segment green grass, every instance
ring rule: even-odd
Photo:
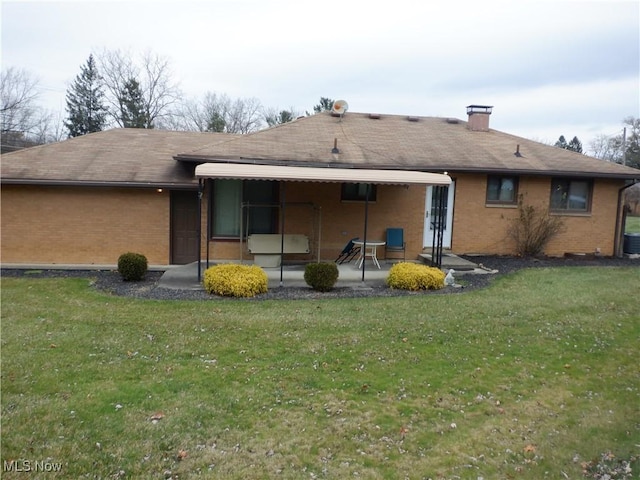
[[[518,478],[529,479],[582,478],[582,464],[609,452],[627,460],[640,454],[640,376],[638,346],[640,335],[640,268],[568,267],[524,271],[498,279],[489,289],[460,294],[341,300],[161,302],[112,297],[90,289],[85,279],[2,278],[2,469],[12,460],[62,462],[60,473],[34,473],[28,478],[287,478]],[[25,478],[24,473],[4,471],[3,478]],[[165,416],[158,422],[151,421],[157,411]]]
[[[625,232],[628,233],[640,233],[640,217],[628,216],[626,218],[625,228]]]

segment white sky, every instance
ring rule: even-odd
[[[255,97],[266,107],[310,112],[321,96],[348,101],[350,111],[465,118],[467,104],[494,105],[491,128],[553,144],[561,134],[569,140],[576,134],[587,149],[594,136],[620,134],[625,116],[640,117],[640,1],[511,0],[507,1],[346,0],[70,1],[2,1],[2,67],[22,67],[37,76],[42,87],[41,105],[64,113],[66,91],[91,53],[120,49],[136,56],[148,49],[171,60],[175,79],[188,97],[199,97],[208,91],[241,98]]]

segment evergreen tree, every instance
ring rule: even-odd
[[[555,144],[554,146],[565,149],[567,148],[567,143],[565,137],[562,135],[561,135],[558,140]]]
[[[274,113],[265,115],[265,120],[269,127],[290,122],[295,119],[295,113],[291,110],[282,110],[276,114]]]
[[[120,117],[121,123],[124,128],[153,128],[149,121],[145,111],[143,95],[138,81],[134,78],[130,78],[124,85],[119,94],[118,100],[120,108]]]
[[[104,104],[104,95],[100,78],[93,55],[90,55],[85,65],[81,67],[81,72],[67,91],[66,98],[66,109],[68,116],[64,124],[68,131],[68,137],[75,137],[103,130],[106,124],[107,109]]]
[[[574,151],[578,153],[582,153],[582,144],[576,136],[568,143],[565,138],[562,134],[558,140],[554,145],[554,146],[568,150]]]
[[[582,144],[580,141],[577,137],[578,136],[574,136],[572,140],[568,143],[566,149],[574,151],[578,153],[583,153]]]
[[[323,111],[330,111],[332,108],[334,102],[335,101],[327,97],[321,97],[320,99],[320,103],[314,106],[313,108],[315,113],[319,113]]]
[[[207,132],[225,132],[226,122],[222,116],[217,112],[212,112],[207,122],[206,129]]]

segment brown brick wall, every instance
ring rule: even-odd
[[[351,238],[357,237],[364,238],[365,202],[342,202],[340,198],[341,184],[303,183],[292,183],[287,185],[287,201],[298,202],[310,202],[321,207],[321,259],[333,260]],[[377,198],[375,202],[369,202],[368,208],[367,239],[384,241],[386,229],[390,227],[403,227],[407,245],[407,258],[415,258],[422,249],[422,230],[423,224],[425,187],[413,186],[377,185]],[[297,222],[286,217],[286,231],[292,234],[309,226],[309,221]],[[384,257],[384,248],[378,252],[379,257]]]
[[[480,253],[487,254],[511,254],[515,252],[512,240],[508,238],[507,229],[511,220],[518,216],[517,208],[489,206],[485,205],[486,187],[486,176],[470,175],[461,175],[456,178],[456,191],[452,245],[452,252],[460,254]],[[598,180],[594,183],[591,212],[587,214],[561,215],[565,225],[564,232],[550,241],[545,251],[546,255],[561,256],[567,253],[594,253],[598,247],[603,255],[613,255],[614,251],[615,216],[616,212],[618,191],[624,184],[619,181]],[[521,177],[519,181],[519,193],[524,195],[524,201],[547,209],[550,195],[550,177]]]
[[[287,259],[318,259],[317,245],[319,237],[321,246],[320,259],[330,261],[334,260],[347,242],[353,237],[364,237],[365,202],[344,202],[340,201],[341,187],[339,183],[288,182],[285,187],[286,210],[285,225],[285,233],[309,235],[312,253],[306,256],[287,255]],[[415,186],[391,186],[379,185],[377,189],[377,198],[375,202],[370,202],[368,208],[367,239],[384,240],[386,227],[404,227],[407,246],[407,258],[415,259],[422,250],[422,233],[424,210],[425,187]],[[220,241],[212,240],[210,244],[210,258],[238,258],[239,254],[238,242]],[[378,250],[378,257],[383,258],[385,253],[383,248]],[[250,260],[251,256],[245,248],[243,257]]]
[[[20,186],[3,185],[1,195],[2,202],[1,213],[2,263],[52,263],[115,264],[120,254],[129,251],[143,253],[151,264],[167,264],[169,260],[169,192],[159,193],[155,190],[129,189]]]
[[[145,254],[151,264],[168,264],[170,257],[170,212],[169,191],[159,193],[154,189],[82,188],[3,185],[1,193],[1,244],[2,263],[56,263],[115,264],[119,255],[127,251],[135,251]],[[297,257],[301,259],[316,259],[318,237],[321,242],[320,259],[332,261],[350,238],[364,236],[364,202],[340,202],[340,184],[290,182],[286,184],[286,200],[288,205],[285,226],[286,233],[306,234],[311,238],[312,255]],[[517,208],[485,206],[486,175],[457,175],[451,250],[458,254],[514,254],[514,247],[507,235],[508,222],[517,215]],[[563,216],[566,232],[550,242],[545,253],[549,255],[562,255],[567,252],[589,253],[600,247],[602,255],[613,255],[613,248],[617,194],[622,182],[602,180],[595,182],[591,213],[586,215]],[[422,251],[424,214],[425,186],[387,186],[377,186],[377,201],[369,203],[368,222],[368,239],[384,240],[386,227],[404,227],[407,246],[407,259],[414,259]],[[547,205],[551,180],[541,177],[521,177],[519,191],[527,201]],[[213,241],[209,243],[209,258],[234,260],[240,257],[239,243],[232,241]],[[206,256],[206,219],[208,202],[204,199],[202,214],[202,256]],[[242,258],[252,258],[245,249]],[[380,249],[379,258],[384,257],[384,249]]]

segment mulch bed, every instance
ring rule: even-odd
[[[164,300],[180,300],[249,301],[276,299],[314,299],[425,295],[442,294],[459,294],[467,291],[485,287],[498,277],[525,268],[580,266],[617,267],[640,267],[640,259],[626,257],[622,258],[583,256],[570,256],[562,258],[528,258],[493,256],[462,257],[497,273],[478,274],[458,272],[455,277],[462,287],[446,287],[440,290],[413,292],[391,289],[385,286],[359,287],[348,286],[338,287],[329,292],[318,292],[308,287],[280,287],[270,289],[267,293],[248,299],[225,298],[209,294],[202,290],[178,290],[159,287],[158,283],[163,272],[149,271],[141,282],[124,282],[116,270],[65,270],[49,269],[45,270],[13,269],[0,269],[0,275],[9,277],[48,278],[90,278],[93,288],[118,296]]]

